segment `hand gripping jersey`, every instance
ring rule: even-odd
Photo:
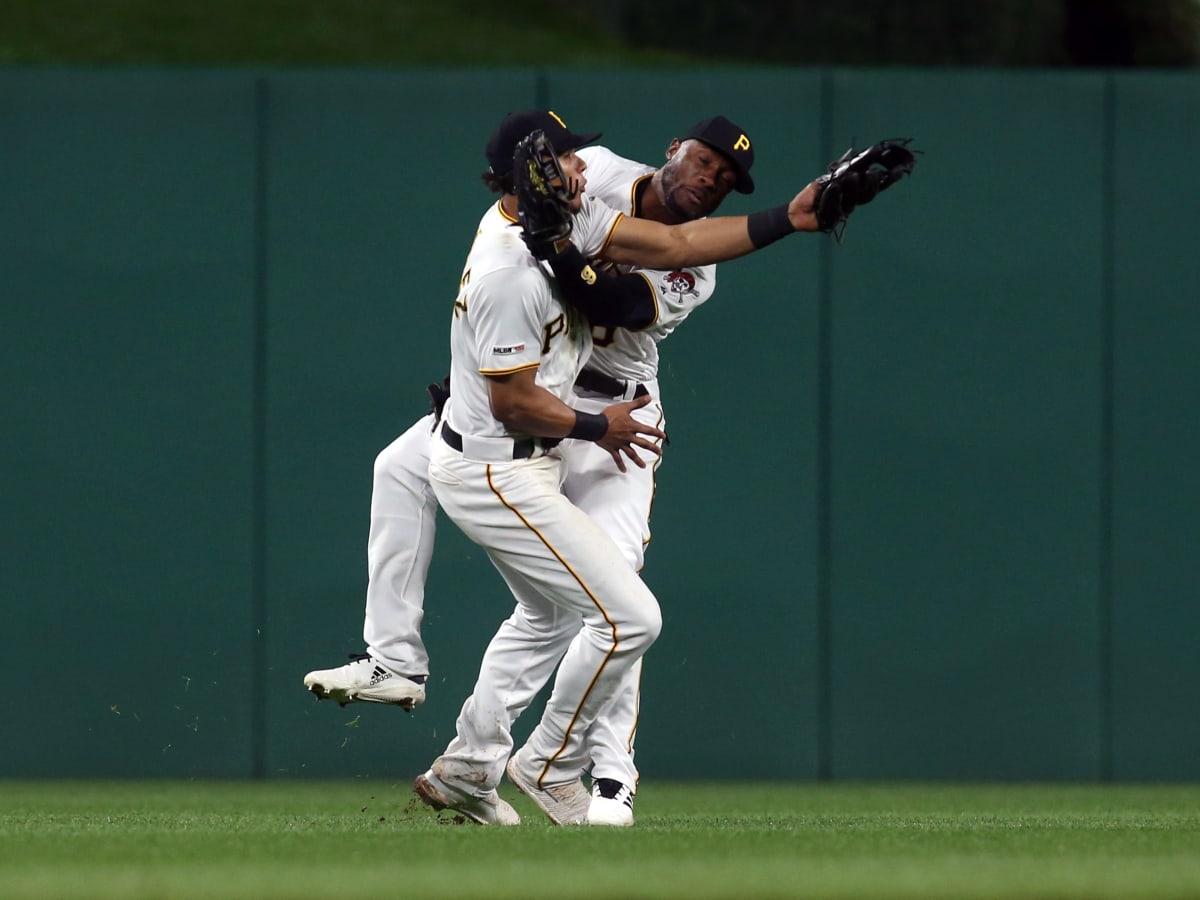
[[[569,404],[575,379],[591,351],[592,341],[587,323],[559,298],[557,285],[527,249],[521,237],[519,224],[496,202],[482,218],[462,273],[451,326],[451,397],[445,416],[451,427],[460,434],[487,437],[512,437],[491,412],[486,377],[538,367],[537,384]],[[571,240],[587,258],[600,252],[622,214],[585,195],[582,209],[576,215]]]
[[[716,285],[716,265],[674,270],[636,269],[649,282],[655,291],[658,313],[657,320],[645,329],[635,332],[622,328],[594,327],[592,334],[594,348],[587,367],[629,382],[648,382],[657,378],[659,357],[657,343],[670,334],[692,311],[710,298]],[[576,151],[587,163],[587,194],[626,215],[633,216],[637,186],[655,172],[652,167],[621,157],[603,146],[591,146]]]

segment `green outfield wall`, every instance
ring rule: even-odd
[[[716,112],[740,122],[756,141],[755,196],[732,195],[724,210],[736,214],[783,202],[851,142],[912,135],[925,152],[913,178],[854,216],[843,244],[804,234],[722,267],[716,297],[664,345],[662,381],[671,439],[660,474],[645,578],[661,601],[666,626],[645,663],[638,759],[645,778],[1200,779],[1200,320],[1200,178],[1200,79],[1194,74],[905,70],[535,71],[0,70],[0,251],[3,672],[0,776],[413,777],[447,744],[485,643],[512,605],[488,560],[443,518],[430,582],[425,634],[434,660],[428,702],[415,713],[313,702],[300,679],[360,648],[373,456],[427,409],[423,386],[448,367],[447,325],[462,260],[490,196],[479,181],[487,133],[507,110],[547,104],[621,153],[657,164],[671,138]]]

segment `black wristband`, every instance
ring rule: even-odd
[[[788,216],[788,206],[785,204],[778,207],[753,213],[748,216],[747,227],[749,237],[756,249],[760,249],[796,231]]]
[[[575,410],[576,423],[568,434],[567,438],[596,441],[604,437],[609,427],[609,419],[603,414],[590,414]]]

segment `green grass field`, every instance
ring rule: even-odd
[[[462,823],[417,804],[406,782],[0,782],[0,898],[119,898],[546,897],[1129,898],[1200,898],[1200,785],[908,785],[719,783],[646,785],[638,796],[638,825],[624,830],[553,828],[523,796],[501,789],[525,819],[520,828],[488,828]]]

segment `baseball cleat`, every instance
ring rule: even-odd
[[[612,779],[599,778],[595,780],[587,813],[587,824],[593,826],[604,826],[627,827],[634,825],[633,808],[633,791],[620,782]]]
[[[463,787],[479,780],[468,776],[456,778],[448,773],[445,765],[438,759],[427,772],[417,777],[414,782],[414,791],[423,803],[439,811],[447,809],[456,812],[477,823],[485,825],[515,826],[520,824],[519,814],[493,789],[481,796],[470,791],[469,787]]]
[[[523,769],[520,750],[510,758],[506,768],[509,779],[516,788],[530,798],[547,816],[555,825],[585,825],[590,799],[581,779],[577,778],[573,781],[554,785],[539,785],[538,777]]]
[[[409,677],[394,673],[367,654],[350,654],[350,663],[334,669],[311,671],[304,677],[304,685],[319,699],[333,699],[343,706],[353,702],[364,701],[397,705],[410,712],[425,701],[424,676]]]

